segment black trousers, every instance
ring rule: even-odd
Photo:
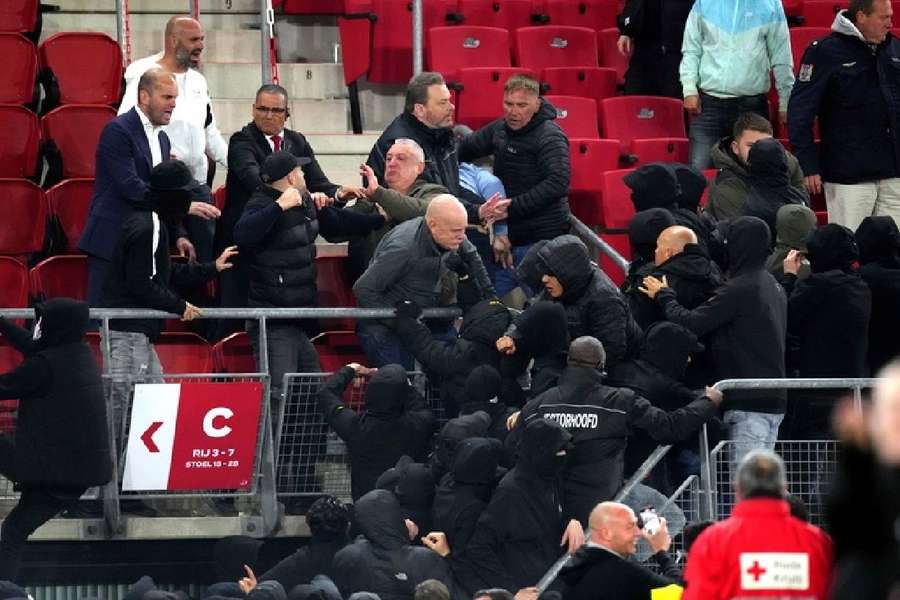
[[[18,573],[22,554],[27,539],[36,529],[59,513],[69,508],[76,503],[88,487],[71,489],[34,487],[27,487],[21,490],[19,502],[7,516],[0,527],[0,580],[15,581]],[[11,480],[15,481],[14,464],[15,447],[9,436],[0,436],[0,474]]]
[[[625,87],[624,91],[626,95],[645,95],[664,96],[682,99],[682,87],[680,81],[679,68],[681,60],[680,48],[668,48],[658,43],[650,43],[637,41],[625,75]]]

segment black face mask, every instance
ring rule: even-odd
[[[178,190],[176,191],[167,192],[161,197],[157,197],[156,203],[157,207],[156,212],[159,214],[160,218],[170,225],[176,225],[187,215],[191,200],[191,196],[188,191]]]

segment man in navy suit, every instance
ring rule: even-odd
[[[88,303],[92,306],[98,305],[114,248],[118,239],[122,224],[131,214],[135,204],[143,199],[152,168],[171,155],[170,141],[161,128],[169,123],[175,104],[178,89],[173,75],[161,69],[149,69],[141,78],[138,91],[138,103],[133,109],[109,122],[103,129],[96,152],[96,170],[94,191],[86,224],[78,248],[89,255]]]

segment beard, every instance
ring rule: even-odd
[[[176,49],[175,54],[175,59],[177,64],[182,67],[187,68],[191,68],[196,66],[192,57],[191,53],[183,46],[179,45]]]

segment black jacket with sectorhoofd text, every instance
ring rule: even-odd
[[[35,488],[80,489],[107,483],[113,474],[109,442],[106,403],[100,372],[92,351],[82,339],[89,326],[89,310],[87,304],[67,298],[54,298],[35,307],[41,335],[35,340],[31,333],[0,317],[0,332],[25,358],[24,362],[13,370],[0,376],[0,399],[19,399],[12,473],[7,474],[19,489]]]

